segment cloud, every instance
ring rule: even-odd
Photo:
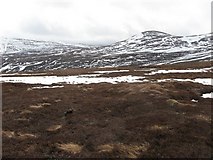
[[[106,44],[125,39],[132,35],[148,30],[157,30],[177,35],[187,35],[194,34],[209,33],[211,28],[211,0],[140,0],[18,0],[0,0],[0,17],[1,21],[0,30],[0,35],[9,36],[18,36],[28,38],[33,38],[51,40],[63,40],[70,41],[74,43]]]
[[[35,17],[32,18],[25,21],[27,23],[23,23],[21,27],[22,32],[24,33],[33,34],[41,36],[49,36],[53,35],[60,36],[69,36],[69,31],[61,25],[57,24],[53,25],[50,25],[41,19],[39,19]]]
[[[23,31],[24,32],[33,34],[42,35],[47,35],[51,34],[51,32],[45,24],[45,23],[38,19],[35,19],[33,18],[27,21],[26,22],[21,28]]]
[[[72,0],[45,0],[41,1],[37,1],[39,2],[37,4],[41,7],[46,6],[50,7],[63,8],[69,8],[72,4],[73,6]]]

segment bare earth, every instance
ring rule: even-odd
[[[157,79],[174,78],[181,78],[212,77],[211,73],[187,73],[175,74],[163,74],[148,76],[149,82],[137,83],[131,83],[108,84],[108,83],[76,85],[64,85],[64,88],[30,90],[31,87],[40,85],[21,84],[3,83],[2,87],[3,97],[3,107],[2,111],[3,123],[3,129],[2,133],[3,141],[3,158],[68,158],[79,157],[102,158],[106,157],[111,158],[119,157],[132,158],[145,157],[173,158],[177,157],[198,158],[210,158],[212,145],[211,134],[211,108],[212,99],[208,98],[202,98],[201,95],[213,91],[211,86],[190,82],[153,82]],[[211,62],[193,62],[182,64],[144,67],[144,68],[173,69],[200,68],[211,67]],[[60,75],[75,75],[101,69],[70,69],[61,71],[51,71],[47,74]],[[121,67],[118,69],[130,69],[130,72],[120,73],[112,73],[105,76],[134,75],[138,75],[143,76],[147,71],[136,72],[135,69],[142,69],[138,67],[133,66],[129,67]],[[199,102],[190,101],[193,99]]]

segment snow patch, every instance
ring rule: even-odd
[[[208,70],[212,69],[210,68],[205,68],[201,69],[197,69],[189,70],[191,69],[185,70],[162,70],[154,71],[150,73],[144,75],[152,75],[161,74],[176,73],[199,73],[208,72]]]
[[[199,102],[197,101],[199,100],[192,99],[191,101],[195,103]]]
[[[41,86],[39,87],[32,87],[32,89],[43,89],[56,88],[63,88],[65,86]]]
[[[212,80],[213,82],[213,79],[211,78],[197,78],[195,79],[163,79],[157,80],[157,82],[161,82],[174,81],[186,82],[190,82],[199,83],[205,85],[213,85]]]
[[[36,84],[45,84],[43,85],[59,84],[63,83],[70,84],[83,84],[102,83],[108,83],[115,84],[124,82],[129,83],[144,82],[141,80],[145,78],[146,77],[136,76],[127,75],[129,76],[111,77],[90,77],[82,75],[78,76],[36,76],[18,77],[0,77],[0,81],[2,82],[17,83]]]
[[[201,96],[201,97],[206,98],[213,98],[213,92],[209,93],[206,93]]]

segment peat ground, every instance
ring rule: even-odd
[[[2,118],[3,158],[75,158],[79,157],[84,158],[115,158],[119,157],[132,158],[144,157],[149,158],[210,158],[212,153],[211,126],[211,117],[212,99],[200,97],[204,93],[208,93],[213,91],[212,86],[189,82],[156,82],[155,79],[178,78],[193,78],[200,77],[211,78],[211,73],[200,73],[160,74],[147,76],[147,80],[154,80],[140,83],[125,83],[111,84],[107,83],[91,84],[81,84],[77,85],[69,84],[64,84],[64,88],[36,89],[30,89],[36,85],[16,83],[2,83]],[[189,62],[191,63],[158,66],[142,67],[144,68],[134,66],[128,67],[115,68],[115,70],[120,69],[129,69],[129,72],[117,73],[111,73],[105,76],[138,75],[143,76],[148,71],[136,71],[134,70],[155,68],[160,69],[189,69],[206,68],[211,67],[211,62]],[[86,73],[99,69],[70,69],[61,71],[49,71],[48,74],[59,75],[72,75]]]

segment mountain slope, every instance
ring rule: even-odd
[[[175,63],[188,61],[209,60],[211,56],[211,49],[212,38],[211,34],[196,35],[190,36],[175,36],[165,33],[157,31],[147,31],[137,35],[135,35],[126,40],[120,41],[110,45],[106,46],[94,47],[70,45],[61,43],[20,39],[1,39],[1,49],[3,60],[1,71],[4,72],[33,71],[44,70],[89,67],[123,66],[130,65],[144,65],[168,63]]]

